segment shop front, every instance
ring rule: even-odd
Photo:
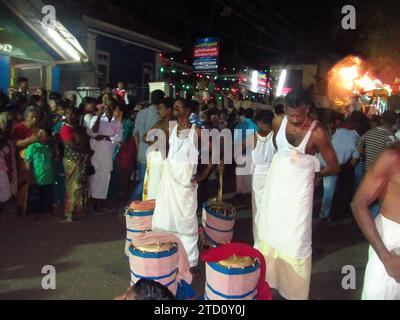
[[[16,88],[18,77],[26,77],[29,81],[29,90],[32,94],[37,88],[43,88],[49,91],[58,91],[60,87],[60,68],[66,64],[79,63],[83,63],[87,58],[84,52],[77,43],[72,44],[68,37],[74,40],[73,36],[58,22],[56,22],[54,29],[48,30],[41,25],[41,20],[42,16],[39,10],[41,5],[41,1],[10,1],[0,0],[0,91],[7,93],[9,89]]]

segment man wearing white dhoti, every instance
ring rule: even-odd
[[[95,174],[90,177],[90,195],[94,202],[94,210],[99,210],[107,198],[108,190],[111,176],[111,172],[113,169],[113,155],[115,147],[121,140],[121,122],[113,117],[114,105],[111,104],[105,107],[104,111],[99,111],[97,115],[92,118],[90,126],[92,138],[90,142],[94,154],[91,159],[92,164],[95,170]]]
[[[197,243],[198,239],[197,196],[198,183],[206,178],[212,169],[212,164],[208,165],[202,174],[196,175],[199,154],[198,147],[198,140],[200,136],[200,130],[189,123],[189,117],[191,112],[189,104],[186,100],[178,99],[174,106],[174,116],[177,120],[178,124],[173,130],[169,140],[169,150],[159,187],[153,219],[153,230],[161,230],[173,233],[181,240],[185,248],[193,272],[198,270],[193,267],[197,267],[199,254]]]
[[[157,112],[161,120],[154,125],[144,136],[143,139],[149,146],[147,154],[147,163],[146,172],[144,180],[143,193],[143,201],[153,200],[156,199],[163,170],[168,152],[168,139],[170,136],[169,127],[170,121],[173,121],[173,111],[175,100],[169,97],[165,97],[162,102],[157,108]],[[150,147],[157,141],[157,150]]]
[[[253,231],[254,243],[258,239],[256,222],[261,206],[266,182],[271,163],[276,151],[273,142],[273,138],[272,123],[274,116],[272,112],[267,110],[263,110],[256,114],[255,120],[260,130],[254,134],[254,149],[251,154],[254,167],[252,181],[252,203],[253,225]]]
[[[265,255],[267,263],[267,280],[272,288],[276,288],[284,298],[292,300],[308,300],[311,275],[311,256],[312,252],[311,243],[313,196],[315,176],[322,177],[337,174],[340,170],[336,155],[326,132],[318,123],[308,116],[312,102],[307,90],[294,90],[287,96],[285,109],[286,117],[282,120],[279,130],[273,135],[277,152],[273,159],[268,175],[264,191],[260,212],[256,222],[258,229],[258,239],[255,246]],[[319,162],[315,155],[319,152],[328,165],[320,171]]]
[[[362,300],[400,300],[400,200],[399,196],[400,188],[400,142],[396,142],[392,147],[385,151],[374,165],[367,173],[352,203],[352,210],[360,228],[371,245],[369,251],[369,259],[366,270],[364,280],[364,286],[362,296]],[[374,221],[370,213],[369,208],[376,200],[380,200],[381,206],[381,212]]]

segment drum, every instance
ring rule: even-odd
[[[127,233],[127,241],[132,244],[132,239],[138,234],[143,232],[150,231],[152,227],[152,218],[154,213],[155,205],[155,200],[151,201],[134,201],[127,210],[125,214]]]
[[[178,249],[176,243],[158,243],[149,245],[137,247],[133,246],[129,247],[129,258],[131,273],[131,284],[132,286],[138,281],[143,278],[156,281],[167,287],[175,296],[177,289],[177,282],[176,280],[178,268]]]
[[[233,232],[235,221],[236,212],[234,208],[231,204],[223,202],[205,202],[203,205],[202,224],[204,233],[203,234],[204,239],[203,242],[212,246],[216,246],[231,242],[233,238]]]
[[[206,264],[206,277],[205,300],[257,300],[257,287],[260,275],[260,264],[258,260],[250,257],[241,257],[233,256],[228,259],[216,263],[210,262]]]

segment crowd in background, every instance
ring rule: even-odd
[[[143,138],[151,128],[160,128],[167,132],[168,122],[173,120],[174,99],[165,97],[164,92],[157,90],[150,95],[151,104],[139,103],[134,106],[129,104],[123,82],[119,82],[116,88],[106,87],[99,98],[85,97],[78,106],[76,97],[73,93],[64,97],[58,93],[39,89],[33,94],[29,94],[29,79],[19,77],[17,88],[6,94],[0,93],[0,206],[15,197],[18,214],[23,216],[30,212],[52,213],[55,208],[64,208],[68,220],[80,220],[89,210],[100,214],[115,209],[120,205],[135,200],[142,200],[143,187],[147,163],[146,152],[150,143]],[[397,140],[398,114],[394,111],[388,111],[382,115],[369,118],[359,111],[355,111],[347,117],[331,109],[312,109],[311,114],[323,124],[330,135],[342,169],[340,175],[323,178],[324,195],[320,218],[325,221],[331,219],[333,211],[342,217],[350,213],[349,203],[364,173],[376,160],[385,148]],[[191,111],[199,117],[203,126],[211,129],[224,130],[242,129],[243,135],[233,134],[234,139],[245,140],[245,130],[259,130],[254,117],[259,110],[237,108],[228,98],[227,102],[217,105],[200,103],[194,100],[190,101]],[[236,177],[236,192],[240,194],[251,193],[251,184],[247,185],[243,177]],[[199,186],[199,204],[209,198],[206,182]],[[284,105],[275,105],[274,112],[275,118],[284,117]]]

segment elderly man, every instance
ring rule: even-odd
[[[369,260],[366,269],[362,299],[367,300],[400,300],[400,210],[399,212],[400,200],[399,196],[400,188],[400,142],[396,142],[394,145],[384,152],[373,166],[368,171],[353,201],[352,206],[353,212],[358,224],[371,246],[369,250]],[[381,204],[380,213],[374,221],[370,214],[369,207],[372,203],[380,198]]]
[[[90,197],[94,200],[93,209],[96,211],[104,209],[104,203],[107,197],[111,176],[111,172],[113,169],[113,155],[115,147],[121,140],[121,122],[114,117],[114,103],[107,105],[104,110],[98,111],[97,115],[92,118],[90,128],[92,132],[91,147],[94,152],[92,159],[92,164],[95,169],[95,174],[90,177]]]
[[[258,227],[258,238],[256,246],[266,257],[267,264],[267,278],[272,288],[278,289],[280,294],[286,299],[295,300],[308,299],[311,275],[311,257],[312,251],[311,244],[314,180],[317,173],[318,178],[337,174],[340,170],[337,158],[326,131],[308,115],[312,102],[308,92],[304,90],[294,90],[287,96],[285,110],[286,116],[282,121],[278,130],[274,136],[275,145],[277,152],[272,162],[264,190],[264,194],[259,215],[256,223]],[[320,164],[316,156],[317,152],[321,154],[326,166],[320,172]]]
[[[17,159],[18,182],[17,199],[17,211],[19,215],[25,215],[26,213],[28,198],[29,184],[30,176],[24,161],[26,149],[32,144],[38,142],[38,116],[36,108],[31,106],[24,111],[24,121],[16,125],[12,133],[13,138],[18,152]]]

